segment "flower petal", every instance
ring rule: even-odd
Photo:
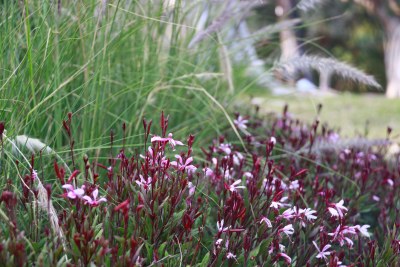
[[[77,198],[76,197],[75,193],[73,191],[69,191],[67,195],[69,197],[67,198],[73,199]]]
[[[85,200],[89,203],[93,203],[93,200],[88,196],[84,196],[81,198]]]
[[[69,184],[65,184],[61,187],[64,189],[66,189],[70,191],[73,191],[74,189],[73,185]]]
[[[93,198],[93,200],[96,200],[98,195],[98,189],[96,189],[92,192]]]

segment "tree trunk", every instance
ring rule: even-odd
[[[329,91],[330,89],[330,84],[332,73],[329,71],[321,71],[320,74],[319,83],[319,87],[321,91]]]
[[[386,69],[387,83],[386,96],[389,98],[400,98],[400,20],[396,18],[391,18],[389,22],[385,28],[386,34],[386,41],[384,49],[385,51],[385,61]]]
[[[292,57],[296,57],[300,55],[298,48],[298,45],[295,32],[292,29],[288,28],[289,29],[283,29],[280,33],[281,50],[282,54],[281,56],[282,60],[288,60],[292,58]],[[286,19],[288,14],[292,8],[290,0],[278,0],[278,5],[276,9],[279,20],[281,21]]]

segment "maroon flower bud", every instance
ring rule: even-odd
[[[79,170],[74,170],[70,177],[68,178],[67,183],[71,183],[72,181],[80,172]]]
[[[124,210],[129,209],[130,198],[129,200],[129,198],[127,199],[119,204],[119,205],[114,208],[114,211],[117,211],[122,210],[124,213]]]
[[[0,198],[0,203],[3,202],[10,208],[16,205],[16,199],[13,193],[9,191],[3,191],[3,192]]]
[[[183,227],[184,225],[185,230],[190,231],[192,227],[194,220],[192,220],[192,218],[186,213],[185,213],[182,219]]]
[[[1,121],[0,124],[0,140],[2,138],[2,134],[4,133],[5,126],[5,122],[3,121]]]
[[[52,189],[52,188],[51,184],[46,184],[45,187],[47,194],[48,200],[50,200]]]

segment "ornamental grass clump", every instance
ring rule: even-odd
[[[393,265],[399,262],[400,242],[397,217],[399,172],[398,165],[385,162],[385,142],[372,142],[370,146],[347,142],[346,147],[338,151],[322,144],[336,144],[339,148],[342,141],[339,134],[318,122],[308,125],[293,119],[285,108],[284,114],[266,121],[255,114],[245,116],[237,114],[235,122],[237,129],[242,132],[245,146],[235,144],[236,136],[230,129],[201,151],[194,148],[195,137],[190,135],[185,142],[168,131],[168,118],[162,112],[158,134],[153,134],[151,121],[143,120],[143,151],[131,154],[124,141],[126,125],[122,126],[122,145],[117,151],[113,132],[110,136],[110,149],[107,156],[92,160],[86,155],[80,160],[75,157],[73,115],[63,123],[70,145],[69,171],[63,162],[53,161],[52,169],[49,173],[40,154],[32,156],[29,169],[24,169],[21,162],[15,164],[21,177],[20,182],[10,179],[0,196],[1,219],[5,222],[0,230],[0,265],[51,265],[64,264],[80,266],[180,266],[359,266]],[[49,226],[51,212],[44,214],[37,206],[39,180],[48,181],[50,177],[56,177],[55,183],[44,185],[49,206],[54,205],[62,237]]]

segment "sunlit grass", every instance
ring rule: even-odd
[[[294,117],[311,123],[317,116],[318,105],[322,104],[322,109],[319,118],[322,123],[327,123],[332,127],[339,130],[342,136],[351,138],[358,135],[366,135],[371,138],[386,138],[386,130],[388,126],[393,128],[392,137],[400,141],[400,101],[388,99],[383,95],[377,94],[362,94],[340,93],[325,95],[309,95],[297,93],[293,93],[289,95],[275,96],[257,89],[246,95],[246,101],[250,102],[251,96],[255,97],[255,102],[260,105],[261,110],[265,113],[274,112],[281,112],[285,104],[289,104],[289,111]]]

